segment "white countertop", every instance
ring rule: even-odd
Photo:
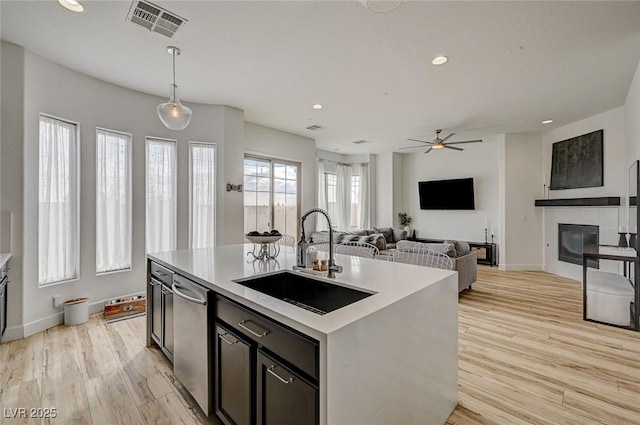
[[[345,269],[332,282],[345,286],[361,289],[376,294],[325,315],[318,315],[234,282],[235,280],[281,270],[291,270],[296,263],[296,255],[292,248],[283,248],[276,260],[265,261],[251,261],[246,253],[252,250],[252,244],[245,244],[147,254],[148,258],[170,268],[202,285],[242,303],[308,334],[327,335],[347,325],[365,317],[437,282],[456,273],[451,271],[336,254],[336,263]]]
[[[8,261],[11,257],[11,253],[0,253],[0,268],[4,267],[4,266]]]

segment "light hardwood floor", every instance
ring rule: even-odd
[[[471,291],[461,293],[459,307],[459,405],[450,417],[447,424],[640,424],[640,334],[607,326],[581,321],[581,292],[579,282],[540,272],[500,272],[496,268],[480,267],[478,280]],[[145,317],[107,324],[99,315],[93,315],[87,323],[73,327],[58,326],[25,339],[0,345],[0,424],[220,424],[215,418],[205,418],[179,382],[174,378],[170,364],[157,349],[144,347]],[[5,418],[12,413],[7,409],[56,408],[58,417],[49,420]]]
[[[478,280],[471,291],[465,291],[459,298],[459,405],[448,420],[450,424],[603,424],[640,424],[640,333],[582,320],[582,293],[579,282],[540,272],[500,272],[496,268],[480,267]]]

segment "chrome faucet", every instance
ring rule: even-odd
[[[308,246],[313,245],[306,240],[304,225],[306,218],[313,213],[319,213],[325,216],[327,220],[329,229],[329,251],[328,278],[334,278],[336,273],[342,273],[342,267],[335,264],[333,249],[333,230],[331,220],[328,214],[325,210],[318,208],[313,208],[304,213],[301,219],[301,231],[302,233],[300,242],[298,244],[298,257],[297,262],[298,267],[306,267],[306,251]]]

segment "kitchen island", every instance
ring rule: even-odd
[[[374,294],[323,316],[249,288],[237,282],[247,278],[292,269],[296,262],[296,254],[283,249],[274,261],[250,261],[245,253],[252,250],[251,244],[149,254],[148,259],[206,288],[221,297],[277,322],[316,341],[318,357],[317,390],[318,397],[317,422],[323,425],[426,424],[443,424],[457,404],[457,272],[336,254],[336,262],[345,269],[330,282]],[[152,344],[151,331],[148,325],[147,344]],[[172,319],[177,323],[182,319],[176,316]]]

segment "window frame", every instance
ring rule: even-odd
[[[270,166],[270,192],[269,197],[271,209],[270,214],[270,229],[273,229],[274,225],[274,175],[274,163],[293,166],[297,166],[296,191],[296,206],[298,221],[302,214],[302,207],[301,203],[302,197],[302,163],[295,161],[246,152],[245,153],[243,159],[243,185],[244,183],[244,160],[247,159],[269,162]],[[294,236],[295,240],[298,240],[300,230],[297,226]],[[243,213],[244,211],[244,198],[243,200]]]
[[[350,193],[350,207],[351,211],[350,218],[350,229],[359,229],[359,225],[358,223],[360,218],[359,215],[355,218],[353,212],[354,204],[360,214],[360,208],[362,208],[359,201],[360,201],[359,197],[361,189],[361,175],[351,173],[351,180],[349,189]],[[354,198],[353,194],[354,190],[354,178],[357,178],[358,186],[358,194],[354,203]],[[353,225],[354,219],[355,219],[357,224]]]
[[[76,139],[75,143],[76,153],[76,159],[75,163],[76,171],[76,216],[77,220],[76,227],[76,243],[77,249],[76,256],[77,266],[76,275],[74,278],[46,283],[41,283],[39,275],[40,261],[38,253],[38,288],[44,288],[71,282],[79,281],[81,278],[81,221],[82,223],[81,208],[81,140],[80,141],[81,134],[80,123],[69,119],[59,117],[51,114],[40,112],[38,115],[38,193],[37,212],[37,241],[39,250],[40,233],[39,220],[40,209],[39,192],[40,184],[39,180],[40,166],[40,118],[45,117],[67,123],[75,126]]]
[[[215,179],[214,183],[215,187],[214,194],[214,243],[213,248],[218,244],[218,197],[219,175],[219,151],[216,143],[212,142],[188,141],[188,181],[189,188],[188,193],[188,205],[189,223],[188,227],[189,235],[189,241],[188,241],[190,249],[192,249],[193,225],[192,202],[193,189],[192,182],[193,184],[192,161],[192,151],[191,149],[193,145],[204,145],[213,147],[215,158]]]
[[[132,169],[133,159],[133,153],[132,149],[133,141],[133,134],[127,132],[109,129],[104,127],[95,127],[95,144],[96,148],[95,157],[95,198],[96,203],[95,210],[96,217],[95,222],[96,263],[96,276],[108,275],[109,274],[131,271],[133,266],[133,199],[132,197],[133,187],[132,183],[133,179]],[[97,215],[98,178],[97,180],[98,164],[97,134],[99,130],[120,134],[129,137],[128,145],[126,150],[129,158],[128,165],[128,173],[129,177],[127,187],[128,193],[129,211],[128,211],[131,229],[129,233],[130,259],[130,264],[128,268],[99,272],[97,269],[97,230],[98,226]],[[146,243],[146,234],[145,236],[145,245]]]

